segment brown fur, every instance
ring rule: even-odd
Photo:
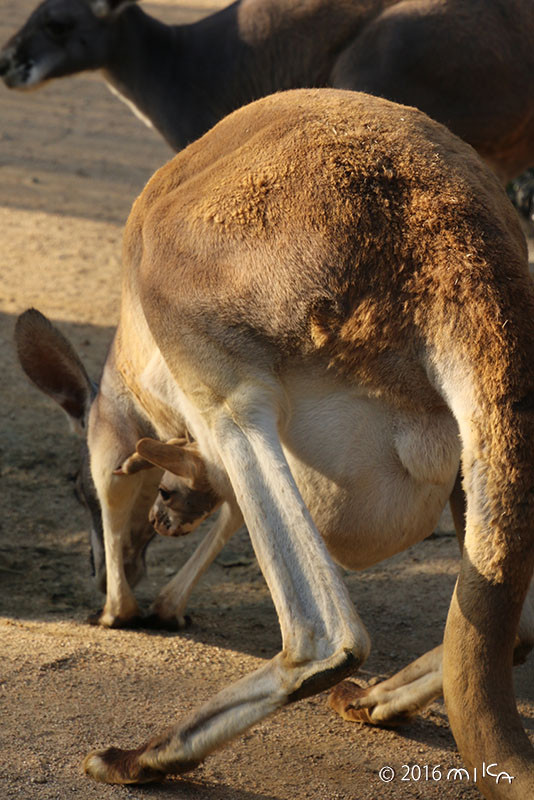
[[[173,368],[168,342],[177,348],[192,320],[206,328],[200,313],[210,308],[209,325],[214,326],[213,309],[234,321],[232,329],[220,329],[219,344],[238,358],[241,350],[240,327],[254,327],[257,357],[277,370],[287,358],[319,358],[343,374],[403,406],[429,408],[443,402],[424,378],[418,344],[427,343],[437,355],[446,355],[452,336],[459,351],[478,374],[485,425],[490,423],[495,405],[501,418],[507,403],[509,420],[501,431],[500,448],[518,449],[517,416],[513,406],[532,396],[534,349],[525,351],[524,328],[532,325],[534,307],[523,236],[504,195],[463,144],[412,109],[403,109],[399,120],[384,103],[333,92],[322,94],[322,114],[317,116],[305,93],[293,95],[287,107],[279,97],[268,98],[255,109],[255,134],[250,137],[247,114],[231,116],[217,127],[217,135],[201,140],[158,172],[134,207],[125,236],[125,257],[139,275],[141,298],[154,335]],[[294,270],[304,239],[307,243],[305,272]],[[513,520],[516,512],[508,506],[491,511],[496,518]],[[384,281],[380,263],[403,265]],[[492,575],[499,563],[497,534],[494,554],[487,562]],[[229,280],[239,290],[221,300],[224,283]],[[282,295],[276,295],[281,270],[285,270]],[[325,271],[324,242],[332,242]],[[173,227],[173,239],[163,239],[162,231]],[[417,168],[418,190],[413,189],[413,168]],[[241,198],[247,190],[251,213]],[[177,204],[186,212],[176,221]],[[521,331],[523,353],[515,341]]]
[[[410,108],[402,110],[402,133],[397,132],[398,119],[390,120],[387,105],[366,99],[360,103],[361,118],[344,121],[343,104],[352,109],[356,101],[349,95],[325,93],[321,118],[307,108],[307,94],[295,95],[296,102],[285,110],[281,98],[268,99],[257,108],[255,132],[250,142],[247,115],[231,116],[217,127],[217,136],[196,144],[157,173],[135,205],[125,236],[125,256],[138,269],[143,301],[156,338],[170,339],[168,309],[179,307],[184,321],[206,309],[219,307],[222,285],[229,280],[240,289],[235,297],[225,296],[224,313],[241,325],[254,325],[259,352],[269,359],[269,341],[277,341],[277,359],[296,355],[323,358],[338,370],[395,397],[397,402],[431,405],[441,402],[430,386],[421,397],[421,370],[416,353],[405,362],[405,340],[418,340],[432,331],[452,330],[475,360],[513,341],[514,325],[506,331],[492,283],[500,280],[495,264],[504,261],[514,280],[506,279],[506,303],[526,318],[532,309],[523,237],[507,201],[488,174],[479,169],[468,148]],[[523,387],[514,390],[518,401],[531,389],[531,370],[524,366]],[[383,280],[379,263],[402,264],[402,269]],[[239,334],[232,330],[221,343],[239,351]],[[488,364],[492,371],[510,368],[495,352]],[[300,258],[303,238],[306,242],[306,272],[293,270]],[[161,233],[172,224],[176,233],[171,240],[163,241]],[[272,297],[281,281],[280,270],[284,270],[283,295]],[[329,237],[328,268],[325,272],[324,241]],[[178,202],[186,212],[177,221],[173,213]],[[413,192],[413,170],[417,164],[418,190]],[[140,236],[146,243],[140,260]],[[264,193],[257,195],[258,176]],[[177,266],[171,271],[164,266],[172,261]],[[241,200],[245,191],[251,209]],[[273,122],[271,106],[279,111]],[[496,388],[504,380],[494,376]],[[246,173],[239,167],[245,157]],[[298,125],[290,123],[298,112]],[[443,170],[444,161],[454,170]],[[406,397],[398,393],[400,382]]]

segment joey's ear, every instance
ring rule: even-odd
[[[30,309],[19,316],[15,328],[15,341],[19,361],[25,373],[38,388],[57,402],[75,423],[83,427],[85,418],[94,394],[91,382],[81,361],[71,345],[59,330],[53,326],[47,318],[35,309]]]
[[[95,16],[103,18],[117,12],[121,11],[126,7],[133,4],[137,0],[88,0],[89,5]]]
[[[154,464],[144,459],[136,451],[123,461],[123,462],[119,468],[113,471],[113,474],[118,475],[130,475],[146,469],[150,469],[154,468]]]
[[[182,477],[189,478],[195,481],[205,476],[205,467],[202,459],[195,444],[188,443],[184,440],[171,440],[165,443],[149,438],[143,438],[137,444],[136,451],[140,457],[165,470]]]

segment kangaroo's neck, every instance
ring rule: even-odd
[[[181,26],[168,26],[144,13],[137,5],[132,5],[119,15],[114,23],[107,59],[102,68],[104,76],[113,92],[118,94],[132,109],[136,115],[158,130],[174,150],[182,148],[180,130],[174,130],[173,114],[170,109],[169,94],[176,96],[176,104],[180,102],[179,84],[175,84],[174,77],[175,66],[180,60],[180,40]]]
[[[137,5],[127,9],[117,19],[110,55],[104,69],[106,78],[113,88],[159,131],[173,149],[179,150],[203,134],[226,114],[247,103],[273,92],[292,88],[327,85],[334,60],[345,45],[382,8],[399,0],[355,0],[351,3],[340,0],[239,0],[226,8],[191,25],[168,26],[147,15]]]

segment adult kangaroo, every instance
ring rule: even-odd
[[[330,86],[364,91],[420,108],[472,145],[505,183],[534,163],[534,4],[529,0],[240,0],[194,24],[167,26],[146,14],[130,0],[44,0],[0,52],[0,73],[9,88],[34,88],[47,80],[88,70],[100,69],[108,83],[160,132],[173,149],[180,150],[237,107],[273,92],[290,88]]]
[[[515,709],[511,676],[515,636],[534,565],[534,460],[534,295],[522,230],[498,180],[468,146],[417,110],[353,92],[300,90],[271,96],[235,112],[156,173],[134,205],[125,231],[123,288],[120,321],[98,393],[87,409],[91,470],[101,506],[107,562],[118,564],[118,583],[109,587],[104,615],[113,616],[116,597],[130,591],[121,564],[122,543],[130,530],[130,515],[149,471],[116,474],[144,436],[179,440],[190,430],[227,519],[245,520],[279,617],[284,648],[275,658],[222,692],[168,732],[130,751],[113,748],[87,756],[84,770],[95,779],[113,783],[147,782],[192,769],[211,752],[284,705],[332,686],[356,669],[368,655],[369,640],[330,555],[349,567],[374,547],[376,559],[411,543],[413,495],[428,496],[454,481],[458,460],[449,458],[459,442],[467,503],[465,540],[459,577],[448,615],[444,643],[444,692],[452,729],[463,758],[486,798],[523,800],[534,795],[534,756]],[[368,467],[371,480],[361,491],[362,525],[354,537],[320,537],[294,480],[291,464],[296,457],[342,486],[355,469]],[[512,780],[497,780],[479,767],[496,761]],[[363,434],[340,458],[340,446],[359,423]],[[312,446],[327,425],[331,434],[320,449]],[[382,487],[373,505],[368,500],[378,481]]]

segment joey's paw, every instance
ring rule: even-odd
[[[143,626],[143,618],[138,614],[125,618],[118,616],[112,616],[103,609],[92,613],[86,618],[86,622],[91,625],[115,629],[137,629]]]
[[[368,691],[352,681],[346,681],[339,682],[331,691],[328,700],[329,706],[337,713],[346,720],[374,724],[368,708],[359,704],[364,702],[367,695]]]
[[[396,727],[410,722],[413,714],[400,712],[393,713],[391,709],[387,704],[381,703],[372,695],[376,693],[376,686],[364,688],[352,681],[346,680],[335,686],[330,693],[328,702],[331,708],[346,720],[364,723],[382,727]]]
[[[134,750],[122,750],[111,746],[108,750],[90,753],[85,759],[83,763],[84,772],[96,781],[113,784],[139,784],[160,781],[164,779],[165,773],[140,765],[139,756],[145,751],[145,747]]]
[[[143,622],[143,626],[150,629],[175,632],[183,630],[190,627],[192,623],[191,617],[189,615],[179,616],[163,617],[156,612],[152,612],[145,617]]]

